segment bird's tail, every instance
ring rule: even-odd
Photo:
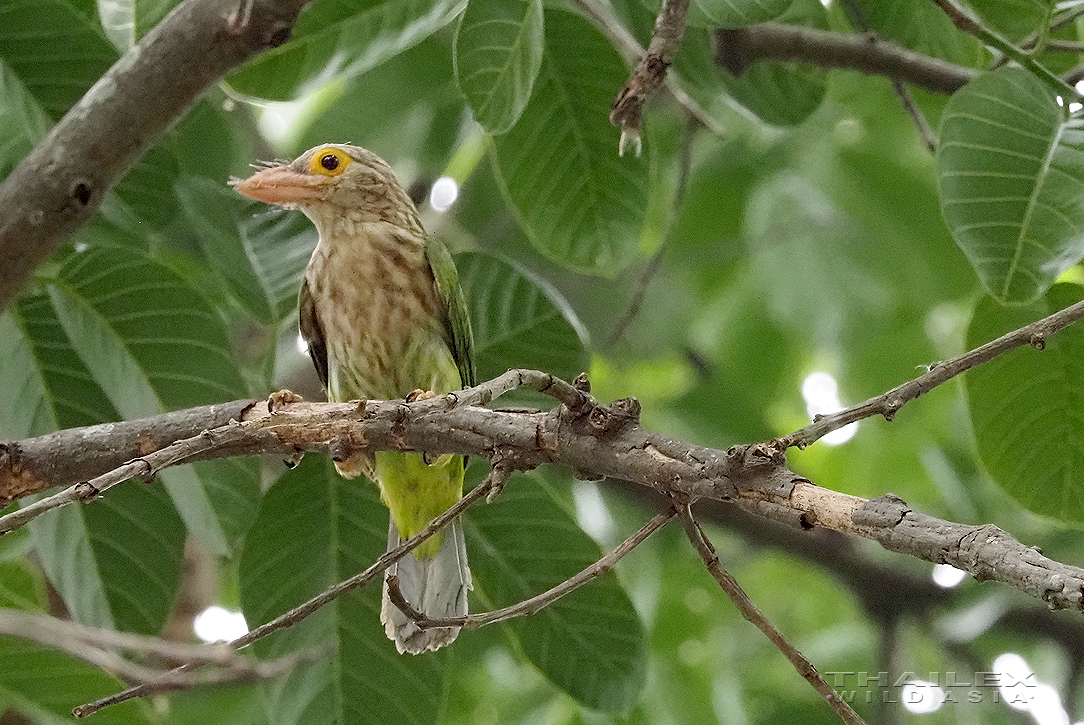
[[[432,619],[467,615],[467,593],[472,587],[462,527],[457,518],[445,531],[440,547],[435,556],[419,558],[412,553],[405,555],[388,569],[386,575],[398,577],[400,589],[407,602]],[[381,619],[388,637],[394,641],[399,652],[417,654],[427,651],[434,651],[454,641],[459,632],[459,627],[421,629],[390,601],[385,580],[381,612]],[[389,529],[389,549],[399,545],[402,540],[393,522]]]

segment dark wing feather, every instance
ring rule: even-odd
[[[303,283],[299,297],[299,326],[301,335],[307,344],[309,353],[315,367],[321,383],[326,389],[328,384],[328,367],[327,348],[324,334],[317,315],[307,278]]]

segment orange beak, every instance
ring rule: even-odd
[[[230,184],[242,195],[263,202],[275,204],[291,204],[318,199],[325,180],[321,177],[300,173],[287,166],[276,166],[261,170],[246,179],[231,179]]]

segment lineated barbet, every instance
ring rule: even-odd
[[[304,212],[316,226],[320,238],[306,269],[299,299],[300,330],[330,401],[417,397],[420,391],[442,393],[475,384],[472,332],[454,264],[444,245],[425,234],[415,206],[387,163],[363,147],[330,143],[309,150],[291,163],[271,164],[246,179],[231,181],[237,191],[253,199]],[[357,454],[334,465],[348,479],[363,474],[378,485],[382,499],[390,510],[389,548],[415,534],[462,496],[465,463],[461,456],[447,454],[432,458],[416,453],[381,451],[372,455]],[[457,520],[388,569],[388,575],[397,574],[406,601],[432,618],[465,615],[471,582],[462,528]],[[456,639],[458,628],[420,628],[389,601],[385,581],[381,621],[400,652],[419,653],[440,648]]]

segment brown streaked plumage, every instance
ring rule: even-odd
[[[331,400],[404,397],[417,389],[445,392],[475,383],[472,342],[466,308],[451,259],[444,247],[426,236],[415,207],[387,164],[369,151],[355,146],[330,144],[316,147],[289,163],[270,165],[246,179],[232,182],[240,194],[304,212],[319,230],[319,241],[306,270],[299,301],[300,328],[319,376]],[[377,483],[391,512],[389,547],[416,533],[462,496],[463,460],[458,456],[441,456],[431,464],[420,454],[386,451],[335,462],[340,473],[351,478],[363,473]],[[434,617],[465,615],[470,578],[462,529],[458,521],[399,561],[388,573],[398,575],[404,595],[416,607]],[[420,629],[388,601],[386,588],[381,618],[400,651],[415,653],[436,649],[454,640],[459,628]]]

